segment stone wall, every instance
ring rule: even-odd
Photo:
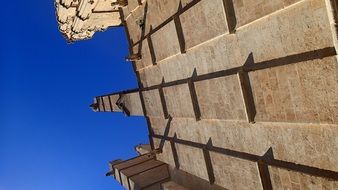
[[[336,143],[338,135],[338,129],[337,125],[333,125],[296,123],[292,124],[288,123],[277,123],[258,122],[254,124],[250,124],[245,121],[207,120],[195,121],[195,119],[181,118],[174,118],[171,122],[168,137],[172,137],[176,134],[179,139],[206,144],[211,137],[214,146],[221,147],[232,150],[249,153],[256,155],[263,155],[271,147],[273,151],[275,159],[321,168],[329,170],[338,171],[338,157],[334,155],[338,152],[338,147]],[[211,152],[211,159],[214,167],[215,183],[228,189],[244,189],[250,187],[256,187],[253,189],[260,189],[261,187],[257,164],[253,162]],[[208,179],[205,166],[203,154],[201,154],[201,149],[192,148],[182,145],[176,145],[180,169],[204,179]],[[157,158],[173,166],[175,165],[174,159],[170,143],[166,142],[163,148],[163,154],[160,154]],[[164,135],[165,133],[166,120],[158,118],[151,118],[151,124],[155,134]],[[155,149],[160,147],[160,139],[154,138]],[[274,170],[271,170],[271,178],[276,177]],[[318,180],[325,180],[323,177]],[[276,182],[275,186],[280,185]],[[328,180],[331,184],[333,181]]]
[[[128,92],[115,93],[110,99],[117,99],[120,94],[127,94],[123,102],[133,115],[145,115],[149,121],[150,135],[156,135],[173,139],[178,138],[188,144],[176,143],[174,150],[171,142],[154,137],[150,139],[154,143],[154,147],[163,150],[156,158],[196,177],[202,182],[209,181],[215,185],[203,186],[204,189],[217,189],[215,186],[226,189],[267,189],[264,185],[259,162],[229,154],[222,154],[209,150],[205,151],[205,147],[194,147],[195,143],[205,145],[212,140],[212,146],[245,155],[262,157],[272,147],[273,158],[284,163],[298,164],[307,167],[338,172],[338,95],[337,30],[336,2],[329,0],[293,0],[289,1],[239,0],[202,0],[198,1],[186,0],[148,0],[140,4],[132,3],[123,9],[126,27],[131,45],[132,54],[141,54],[141,59],[133,62],[140,84],[140,89]],[[273,189],[335,189],[338,185],[336,181],[301,173],[299,168],[291,171],[275,166],[267,167]],[[171,172],[172,177],[176,183],[188,188],[184,181],[184,176]],[[210,174],[210,164],[213,169],[213,175]],[[144,26],[138,23],[143,19]],[[190,186],[191,190],[197,186]]]
[[[277,190],[291,189],[298,190],[304,189],[323,190],[334,190],[338,188],[338,182],[336,181],[330,180],[323,178],[316,177],[286,170],[271,167],[270,170],[271,171],[273,188]]]

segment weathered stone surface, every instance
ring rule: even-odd
[[[174,22],[172,21],[164,27],[159,30],[159,31],[152,35],[153,42],[155,53],[156,59],[159,61],[179,53],[180,49],[177,35]]]
[[[265,17],[255,22],[237,30],[236,36],[238,36],[241,52],[243,56],[247,56],[252,52],[255,62],[260,62],[302,53],[310,51],[329,47],[333,47],[332,38],[324,1],[320,0],[305,0],[307,1],[302,1],[286,9],[284,9],[268,17]]]
[[[182,186],[181,186],[176,183],[172,181],[164,183],[162,185],[163,190],[188,190]]]
[[[205,180],[208,180],[208,176],[204,159],[203,153],[201,149],[196,148],[178,144],[176,145],[177,149],[178,157],[180,164],[180,169],[187,172],[191,174],[199,177]]]
[[[115,165],[114,168],[118,170],[121,170],[137,164],[139,164],[146,161],[153,159],[153,156],[147,155],[141,155],[143,156],[136,157],[132,159],[125,162],[120,163]]]
[[[119,96],[117,95],[111,95],[110,98],[112,106],[113,112],[117,112],[121,111],[116,104],[116,103],[119,98]]]
[[[142,105],[140,99],[140,97],[138,92],[134,92],[136,93],[131,93],[123,96],[123,102],[126,108],[127,108],[131,115],[143,115]]]
[[[331,25],[332,36],[333,42],[335,46],[336,52],[338,52],[338,2],[335,0],[325,0],[327,11],[328,16],[330,25]],[[336,56],[337,58],[338,61],[338,56]]]
[[[167,87],[163,89],[167,108],[168,110],[169,115],[173,116],[174,117],[194,117],[194,114],[192,102],[190,94],[188,85],[178,85],[171,87]]]
[[[120,6],[117,2],[117,0],[77,0],[73,1],[63,0],[55,0],[56,13],[59,26],[60,30],[67,40],[71,42],[73,41],[87,39],[92,37],[96,31],[102,31],[112,26],[117,26],[121,24],[120,13],[119,15],[118,9]]]
[[[145,40],[143,41],[142,42],[141,55],[142,59],[140,60],[135,61],[136,69],[139,70],[143,69],[144,68],[152,65],[152,61],[149,47],[148,42],[149,41]],[[133,52],[138,53],[139,49],[139,46],[135,46]]]
[[[145,6],[143,5],[138,7],[137,8],[132,10],[132,12],[126,17],[125,18],[126,23],[126,27],[128,30],[130,37],[131,42],[136,42],[140,40],[142,32],[142,27],[138,24],[140,20],[143,20],[144,22],[144,12]],[[136,3],[136,0],[135,1]]]
[[[330,180],[323,178],[307,175],[300,173],[286,170],[273,167],[269,167],[272,182],[274,190],[282,190],[286,189],[299,190],[307,189],[305,190],[336,190],[338,186],[338,182],[336,181]]]
[[[201,190],[199,189],[208,190],[228,190],[215,184],[210,185],[210,184],[208,181],[198,177],[190,174],[181,170],[179,170],[169,166],[169,169],[172,180],[173,181],[178,184],[190,190]]]
[[[110,100],[109,102],[109,97],[107,96],[105,96],[101,99],[103,99],[104,109],[104,110],[109,111],[113,110],[112,109],[112,106]]]
[[[160,97],[159,92],[158,90],[153,90],[149,91],[146,91],[142,92],[144,98],[145,106],[147,114],[147,115],[151,116],[160,117],[164,117],[163,110],[161,105],[161,101]]]
[[[144,82],[143,76],[147,76],[147,82],[143,85],[151,85],[160,83],[163,76],[166,81],[173,81],[188,77],[189,78],[195,67],[198,74],[203,74],[231,68],[245,64],[248,57],[252,52],[255,62],[260,62],[297,54],[329,47],[333,47],[332,35],[324,1],[314,0],[307,0],[298,3],[288,8],[256,21],[244,27],[238,29],[235,34],[227,35],[222,35],[215,39],[206,42],[202,45],[192,49],[185,54],[178,54],[162,61],[159,60],[156,70],[158,73],[149,81],[148,75],[153,75],[153,66],[143,70],[144,75],[141,76],[141,81]],[[177,43],[174,41],[168,40],[167,43]],[[179,46],[177,45],[177,51],[179,51]],[[167,55],[174,55],[168,52]],[[155,39],[153,44],[157,43]],[[164,50],[158,50],[163,52]]]
[[[226,156],[216,153],[211,152],[211,158],[213,166],[216,181],[215,183],[227,189],[250,189],[261,190],[262,186],[260,182],[260,178],[258,169],[256,163],[243,160]]]
[[[163,77],[161,77],[162,75],[161,70],[157,67],[151,66],[153,67],[147,67],[147,69],[143,69],[139,71],[140,79],[140,80],[144,87],[151,86],[161,83],[163,81]]]
[[[240,84],[237,75],[230,76],[224,77],[219,78],[195,83],[198,100],[201,111],[202,119],[221,119],[242,120],[246,120],[245,109],[241,93]]]
[[[177,138],[189,142],[205,145],[211,138],[213,146],[259,156],[263,156],[272,147],[275,159],[338,172],[338,109],[337,16],[337,2],[333,0],[205,0],[198,1],[186,0],[154,0],[140,1],[132,0],[128,6],[122,8],[132,45],[140,40],[155,28],[167,21],[162,27],[149,36],[151,43],[146,39],[130,48],[134,54],[140,53],[141,57],[135,64],[141,86],[146,87],[191,78],[195,69],[197,76],[204,75],[203,77],[218,76],[215,78],[194,82],[201,120],[197,122],[188,83],[163,87],[164,103],[161,98],[159,89],[142,91],[147,116],[154,134]],[[210,186],[206,162],[201,148],[175,143],[177,157],[173,153],[173,145],[169,142],[153,138],[155,148],[157,153],[162,150],[155,158],[169,164],[172,182],[190,189],[262,189],[257,163],[209,151],[215,178],[215,184]],[[337,182],[276,168],[269,166],[273,189],[337,189]],[[96,13],[91,13],[86,6],[80,14],[81,18],[90,15],[86,22],[74,21],[66,15],[72,15],[77,10],[72,5],[84,3],[62,0],[64,7],[59,7],[59,19],[61,23],[75,22],[74,31],[79,32],[96,24],[101,25],[107,21],[90,21]],[[133,115],[143,115],[139,93],[133,93],[126,96],[125,103]],[[179,38],[179,25],[170,19],[180,9],[189,6],[187,10],[179,16],[184,38]],[[104,1],[93,10],[110,10]],[[164,116],[163,106],[173,118],[170,123]],[[103,97],[105,109],[109,108],[106,103],[108,97]],[[250,113],[253,117],[252,123],[248,123]],[[99,102],[98,107],[102,112],[103,104]],[[152,189],[160,188],[158,185],[147,188]],[[79,37],[91,35],[79,33]],[[178,162],[180,170],[174,169]],[[64,24],[63,31],[70,25]],[[117,96],[110,96],[115,102]]]
[[[146,161],[153,160],[153,156],[147,155],[141,155],[143,156],[136,157],[132,159],[122,162],[113,166],[116,179],[118,179],[122,185],[123,183],[124,182],[119,180],[121,179],[122,181],[122,174],[120,172],[122,170],[144,162]],[[121,176],[119,175],[121,174]]]
[[[170,143],[168,142],[164,142],[164,144],[162,148],[162,153],[157,155],[157,159],[166,163],[172,166],[176,165],[175,164],[175,162],[172,154],[171,147]],[[159,148],[160,146],[160,140],[156,139],[154,139],[154,142],[155,148]]]
[[[227,25],[222,0],[204,0],[186,12],[181,15],[180,18],[182,25],[183,31],[185,38],[186,48],[188,49],[190,48],[227,32]]]
[[[250,78],[253,89],[257,113],[256,118],[257,121],[274,121],[297,122],[334,123],[338,123],[338,65],[334,57],[331,57],[323,59],[304,62],[292,65],[283,66],[265,70],[261,70],[250,73]]]
[[[164,166],[160,166],[148,171],[146,171],[138,175],[131,177],[130,180],[132,181],[131,185],[131,189],[142,189],[142,188],[152,184],[152,183],[160,181],[168,178],[169,176],[169,172],[167,169],[168,166],[166,165],[162,165]],[[160,190],[160,188],[155,188],[158,187],[160,187],[160,185],[155,186],[155,187],[149,186],[149,190],[153,190],[154,187],[156,190]]]
[[[250,124],[245,121],[217,120],[203,120],[196,122],[195,118],[174,118],[171,122],[170,129],[168,136],[172,137],[177,133],[177,138],[199,143],[206,144],[211,137],[214,146],[221,147],[242,152],[245,152],[261,156],[272,146],[274,157],[277,159],[330,170],[338,171],[338,157],[334,156],[338,150],[336,143],[338,136],[338,125],[320,124],[292,123],[266,122],[258,122],[254,124]],[[155,134],[164,135],[164,130],[167,123],[159,118],[151,118],[151,124]],[[182,155],[186,151],[182,151]]]
[[[122,183],[125,188],[128,189],[128,177],[131,177],[139,174],[143,172],[159,166],[163,165],[163,162],[161,162],[153,159],[139,164],[135,166],[125,169],[120,171],[121,175]]]
[[[162,1],[154,0],[148,0],[149,10],[147,15],[146,28],[145,30],[147,34],[150,30],[150,28],[154,28],[161,24],[162,23],[176,13],[178,9],[180,0],[160,0]]]
[[[234,1],[234,5],[237,21],[237,26],[241,26],[251,22],[276,11],[299,1],[301,0],[277,0],[273,1],[257,0],[236,0],[238,1]]]

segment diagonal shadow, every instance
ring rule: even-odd
[[[179,15],[180,14],[176,14],[173,19],[174,19],[174,22],[177,35],[179,43],[181,53],[186,53],[186,46],[183,30],[181,22]],[[177,13],[181,12],[183,8],[182,2],[180,1],[178,8]]]
[[[175,133],[173,137],[173,140],[170,141],[172,151],[173,159],[174,157],[175,168],[178,169],[180,168],[180,165],[177,151],[176,147],[175,142],[177,139],[177,134]]]
[[[205,162],[208,175],[209,181],[210,184],[214,184],[215,180],[215,177],[213,165],[211,160],[211,156],[209,151],[213,146],[211,137],[210,137],[207,143],[203,149],[202,148],[204,159]]]
[[[159,147],[159,150],[162,150],[164,146],[165,140],[166,136],[167,138],[169,134],[172,118],[170,114],[168,117],[168,120],[165,128],[164,135],[163,135],[165,138],[161,139]]]
[[[146,24],[147,20],[148,4],[148,3],[147,1],[144,8],[143,23],[141,26],[141,34],[140,38],[141,40],[139,46],[138,45],[138,50],[137,54],[142,58],[141,54],[143,45],[143,41],[142,39],[144,39],[145,35]]]
[[[309,51],[296,54],[288,55],[284,57],[281,57],[265,61],[259,62],[254,62],[252,53],[250,53],[249,57],[252,56],[252,61],[246,62],[243,67],[244,71],[248,72],[253,71],[264,69],[281,66],[297,63],[302,62],[309,61],[317,59],[322,59],[326,57],[329,57],[337,55],[337,53],[334,47],[325,47],[327,48],[323,48]]]
[[[237,21],[234,6],[233,0],[223,0],[223,4],[225,11],[226,17],[228,28],[230,34],[235,33],[236,29]]]
[[[250,123],[254,123],[256,114],[257,114],[254,99],[253,92],[249,76],[248,72],[244,71],[244,69],[241,69],[239,72],[239,76],[241,87],[246,109],[248,120]],[[245,68],[251,66],[249,65],[254,65],[254,60],[253,53],[251,52],[248,57],[242,68]]]

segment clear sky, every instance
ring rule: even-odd
[[[119,158],[126,159],[136,155],[133,149],[134,145],[148,142],[146,123],[142,117],[126,117],[122,114],[114,113],[95,113],[90,110],[89,106],[95,96],[120,90],[128,89],[137,87],[137,82],[130,63],[125,62],[124,58],[127,54],[127,42],[123,29],[114,28],[102,33],[97,33],[93,39],[68,45],[58,30],[56,20],[53,0],[3,0],[2,5],[0,26],[1,31],[0,56],[0,190],[117,190],[122,189],[116,181],[103,175],[108,171],[108,161]]]

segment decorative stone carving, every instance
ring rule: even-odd
[[[57,19],[59,25],[59,29],[66,39],[70,42],[92,38],[96,31],[103,31],[110,27],[114,26],[118,26],[122,24],[121,18],[120,17],[119,8],[127,5],[127,0],[56,0],[55,3]]]

